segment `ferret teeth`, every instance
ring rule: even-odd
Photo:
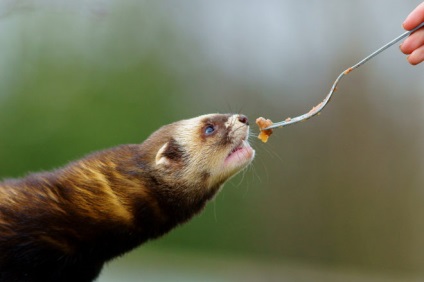
[[[229,156],[239,150],[243,148],[244,144],[244,142],[240,143],[242,144],[239,144],[233,148],[229,154],[227,155]]]

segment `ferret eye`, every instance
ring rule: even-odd
[[[208,125],[205,129],[205,131],[204,131],[206,135],[210,135],[211,134],[215,131],[215,127],[212,125]]]

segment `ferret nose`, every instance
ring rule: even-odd
[[[244,115],[240,115],[239,114],[238,119],[241,123],[243,123],[247,125],[249,125],[248,118]]]

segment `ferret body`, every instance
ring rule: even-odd
[[[42,282],[57,281],[93,281],[99,274],[104,263],[131,250],[150,239],[157,238],[201,211],[207,202],[212,199],[226,181],[249,164],[254,157],[254,151],[247,142],[249,123],[244,115],[212,114],[181,121],[162,127],[141,144],[125,145],[94,153],[54,171],[33,174],[21,179],[0,181],[0,281]]]

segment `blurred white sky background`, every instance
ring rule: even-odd
[[[401,24],[406,15],[421,1],[338,1],[334,0],[318,1],[265,1],[219,0],[217,1],[137,1],[141,9],[150,9],[175,23],[175,28],[184,35],[192,37],[203,51],[202,55],[207,61],[228,74],[244,80],[252,80],[273,85],[290,84],[294,82],[299,86],[298,92],[292,95],[303,95],[302,86],[313,84],[320,86],[318,95],[324,95],[332,82],[328,77],[336,77],[338,73],[353,64],[402,32]],[[19,22],[31,13],[45,12],[69,19],[70,16],[80,28],[78,32],[93,31],[84,27],[84,24],[91,26],[95,20],[107,21],[118,9],[124,9],[126,5],[135,5],[135,1],[114,1],[98,0],[94,1],[34,0],[0,0],[0,38],[2,46],[0,61],[4,65],[16,49],[7,42],[15,39]],[[378,70],[378,74],[385,79],[393,79],[403,86],[410,85],[410,81],[421,81],[422,71],[414,69],[405,64],[405,60],[395,46],[359,71]],[[339,65],[338,69],[330,69],[329,65]],[[3,68],[3,74],[8,71]],[[154,21],[158,19],[148,19]]]
[[[187,31],[201,42],[206,56],[234,75],[247,75],[248,79],[257,78],[273,83],[284,81],[288,83],[300,79],[307,73],[325,73],[329,71],[326,66],[333,64],[335,59],[340,61],[340,70],[345,69],[355,46],[358,54],[366,55],[401,32],[400,24],[412,5],[404,1],[311,1],[202,1],[179,7],[168,5],[174,17],[181,25],[181,29]],[[308,79],[321,79],[316,75],[310,75]],[[319,67],[314,70],[311,66]]]

